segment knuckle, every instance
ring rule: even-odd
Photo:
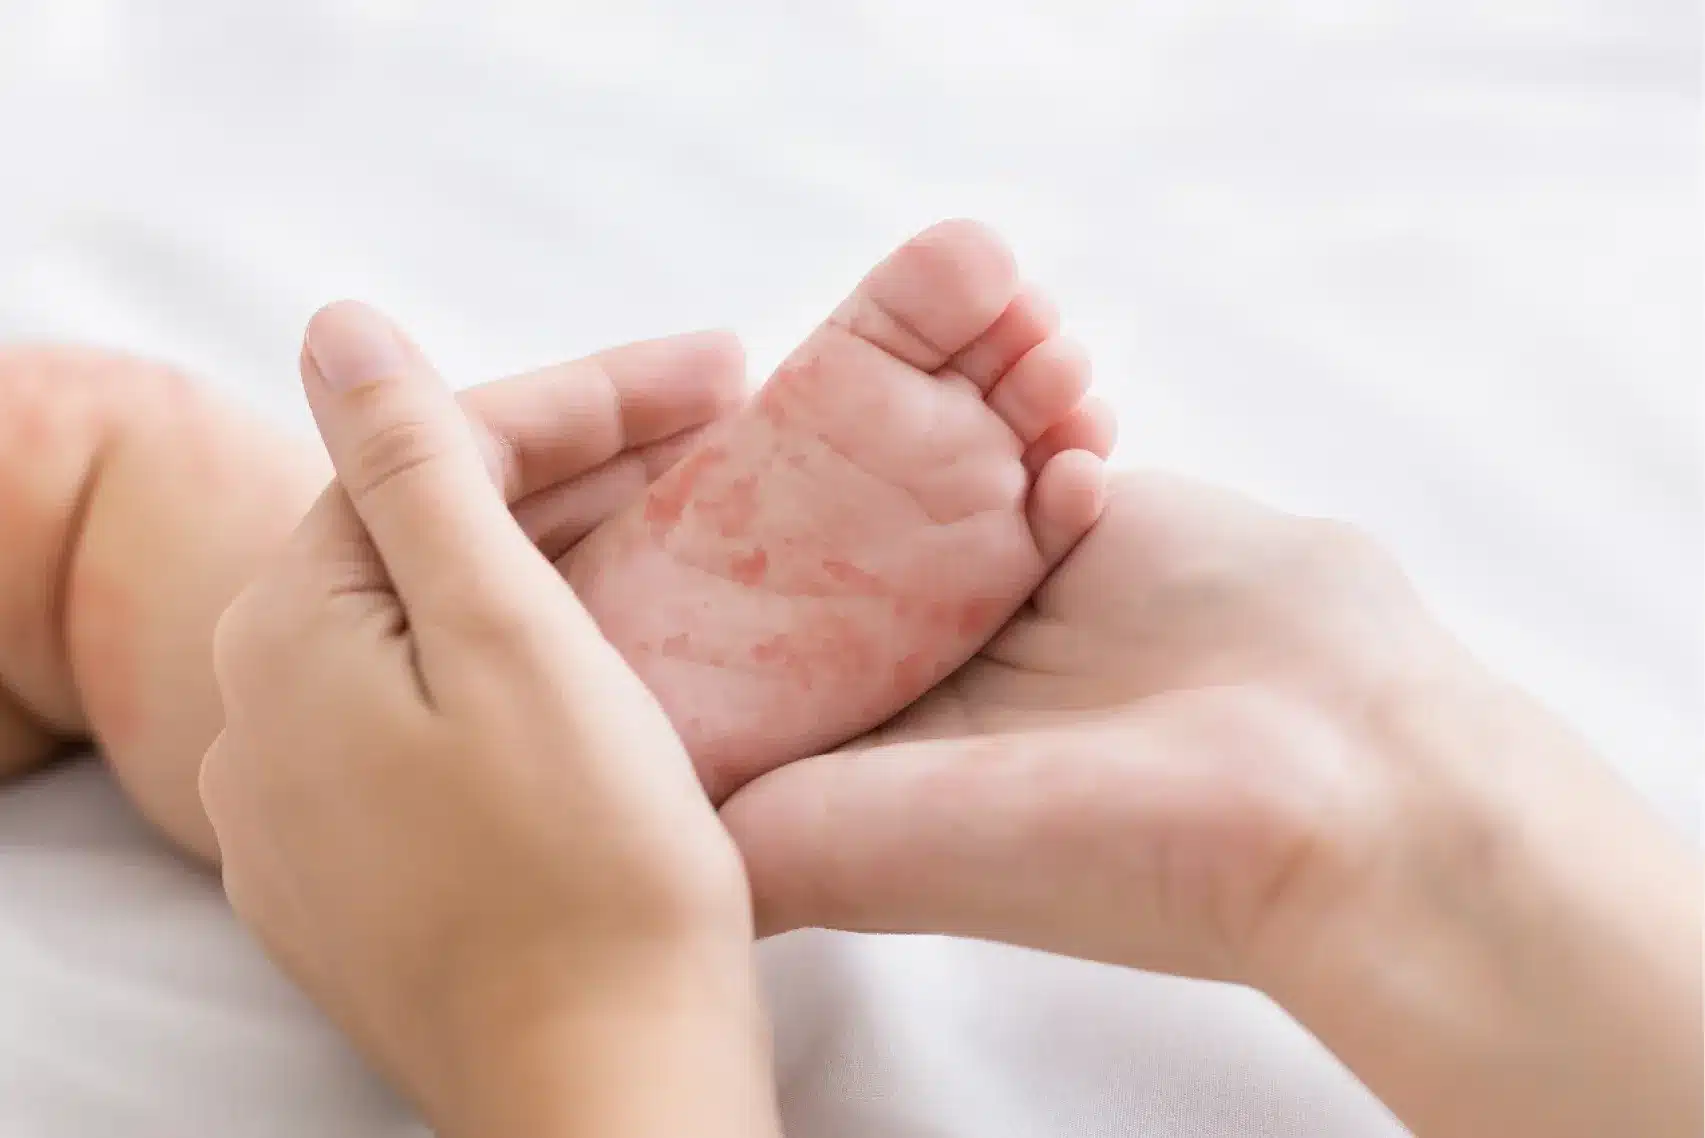
[[[375,431],[356,447],[345,484],[350,496],[358,502],[410,473],[437,460],[446,449],[441,432],[432,421],[419,418],[405,418],[386,424]]]

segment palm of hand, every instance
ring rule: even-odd
[[[772,928],[818,923],[857,928],[919,928],[1007,939],[1079,955],[1195,974],[1241,977],[1276,909],[1335,886],[1325,880],[1352,851],[1322,848],[1321,835],[1378,818],[1378,766],[1365,754],[1392,725],[1393,692],[1416,681],[1418,668],[1447,650],[1398,572],[1365,541],[1336,525],[1284,516],[1223,493],[1149,474],[1116,477],[1103,519],[1002,634],[954,676],[888,724],[838,753],[787,767],[743,792],[724,814],[746,851],[763,923]],[[1114,898],[1146,908],[1116,926],[1074,919]]]

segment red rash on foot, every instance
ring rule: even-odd
[[[679,521],[686,507],[688,495],[680,485],[670,486],[659,484],[650,491],[645,504],[644,515],[646,522],[655,526],[671,526]]]
[[[899,697],[909,702],[924,690],[926,659],[922,652],[914,652],[902,658],[894,667],[894,688]]]
[[[731,576],[737,583],[748,586],[754,586],[762,582],[767,573],[768,557],[766,551],[760,548],[745,556],[736,556],[731,565]]]
[[[734,480],[723,497],[697,502],[697,509],[716,525],[722,537],[732,539],[745,535],[759,509],[757,478],[754,474]]]
[[[961,635],[968,637],[988,629],[999,615],[1003,606],[997,601],[985,597],[966,602],[961,609],[958,622],[958,630]]]
[[[786,429],[790,424],[791,416],[776,393],[776,384],[766,385],[758,400],[758,412],[767,421],[778,429]]]
[[[800,688],[809,691],[813,686],[812,671],[808,653],[797,650],[789,637],[784,634],[778,634],[767,639],[754,646],[751,651],[751,658],[757,664],[769,666],[779,665],[782,670],[786,671]]]
[[[822,562],[823,571],[833,580],[847,587],[846,592],[854,594],[879,597],[888,595],[891,591],[882,579],[846,561],[835,559],[829,559]]]
[[[759,664],[768,664],[783,660],[791,655],[788,646],[786,637],[782,635],[775,635],[753,646],[750,653],[753,661]]]
[[[672,526],[681,519],[699,481],[703,474],[726,458],[726,451],[720,446],[709,446],[689,457],[678,470],[666,476],[653,486],[647,497],[644,512],[645,521],[653,525]]]
[[[821,640],[833,666],[842,669],[847,676],[859,678],[868,676],[876,665],[875,650],[857,624],[845,615],[835,613],[825,615],[821,632]]]
[[[663,641],[661,647],[662,656],[678,658],[686,655],[689,645],[689,639],[686,633],[672,635]]]

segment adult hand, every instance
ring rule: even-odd
[[[766,1050],[752,973],[750,900],[740,862],[664,715],[512,516],[494,482],[518,463],[486,448],[419,352],[376,312],[348,303],[322,310],[308,326],[303,381],[338,477],[299,528],[291,548],[227,610],[214,642],[226,727],[204,761],[200,789],[221,848],[226,892],[276,960],[448,1135],[759,1132],[774,1125]]]
[[[763,932],[803,926],[962,934],[1111,962],[1263,987],[1325,1040],[1420,1135],[1698,1134],[1700,1127],[1700,892],[1697,865],[1596,761],[1527,699],[1489,677],[1425,612],[1400,571],[1368,541],[1340,525],[1282,515],[1227,494],[1152,475],[1116,478],[1104,517],[1020,615],[978,658],[890,725],[842,752],[786,766],[740,791],[722,811],[747,860]]]

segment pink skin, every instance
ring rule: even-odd
[[[640,349],[605,391],[562,385],[518,403],[489,404],[522,495],[514,511],[670,711],[718,801],[759,773],[884,721],[957,667],[1006,621],[1098,515],[1112,417],[1091,398],[1083,354],[1056,335],[1058,316],[1038,292],[1018,286],[1009,253],[981,226],[948,222],[899,250],[796,352],[746,410],[697,433],[738,399],[740,359],[725,337]],[[317,447],[283,437],[201,395],[162,367],[64,348],[0,353],[0,698],[0,777],[29,768],[65,739],[94,736],[141,811],[179,845],[209,860],[217,856],[194,786],[201,756],[222,725],[208,648],[222,607],[288,535],[329,474]]]
[[[985,228],[949,221],[898,249],[781,367],[750,404],[701,449],[654,484],[644,501],[609,522],[559,563],[606,632],[660,699],[682,731],[715,800],[781,763],[852,737],[896,713],[963,663],[1010,617],[1097,516],[1102,478],[1098,455],[1111,442],[1103,410],[1084,403],[1089,365],[1080,349],[1055,334],[1057,317],[1037,292],[1019,287],[1010,253]]]

